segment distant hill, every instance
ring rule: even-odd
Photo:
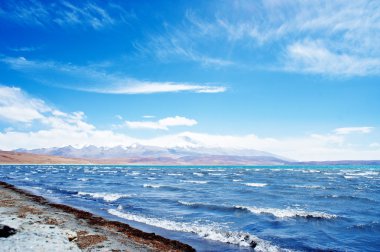
[[[255,150],[244,150],[217,148],[202,148],[188,147],[166,148],[134,144],[129,146],[104,147],[90,146],[86,146],[82,148],[75,148],[71,146],[67,146],[58,148],[46,148],[29,150],[23,149],[17,149],[16,152],[21,153],[27,153],[51,156],[57,156],[67,158],[75,158],[83,160],[88,160],[94,163],[136,164],[189,165],[282,165],[294,161],[271,153]]]
[[[27,153],[22,153],[11,151],[0,151],[0,164],[90,164],[91,162],[87,160],[84,160],[69,158],[60,157],[56,156],[42,155]]]
[[[319,161],[299,162],[267,152],[255,150],[249,150],[218,148],[192,147],[186,147],[166,148],[134,144],[129,146],[104,147],[90,146],[86,146],[82,148],[77,148],[70,146],[51,148],[46,148],[29,150],[25,149],[18,149],[12,152],[0,151],[0,163],[32,164],[135,164],[158,165],[380,165],[380,160],[357,160],[335,161]]]

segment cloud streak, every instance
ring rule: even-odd
[[[161,119],[157,121],[125,121],[124,125],[132,129],[152,129],[167,130],[171,127],[182,126],[193,126],[197,124],[197,120],[191,119],[184,117],[178,116],[174,116],[176,117],[168,117]]]
[[[24,0],[16,2],[10,1],[4,1],[0,7],[0,16],[1,18],[10,20],[23,25],[31,26],[50,27],[54,26],[65,27],[88,27],[97,30],[120,23],[124,23],[133,17],[133,14],[128,12],[116,4],[106,4],[96,1],[75,1],[73,2],[64,0],[52,3],[48,3],[37,0]]]
[[[182,92],[209,93],[220,93],[226,91],[226,87],[218,85],[198,84],[183,82],[162,82],[156,81],[140,80],[127,76],[109,73],[102,70],[94,66],[78,66],[71,64],[62,64],[51,61],[37,61],[29,60],[23,57],[13,58],[15,57],[2,57],[0,60],[13,69],[19,71],[36,80],[45,84],[70,89],[82,91],[109,94],[148,94],[159,93]]]

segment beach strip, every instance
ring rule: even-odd
[[[0,246],[3,251],[121,251],[195,251],[191,246],[177,241],[168,239],[153,233],[147,233],[132,227],[127,224],[115,221],[111,221],[91,213],[62,204],[54,203],[42,197],[16,187],[8,183],[0,181]]]

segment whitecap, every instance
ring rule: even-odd
[[[261,239],[251,234],[245,232],[231,231],[226,231],[216,225],[202,225],[193,223],[189,223],[179,222],[163,219],[142,216],[129,213],[125,213],[114,209],[109,209],[108,213],[127,220],[134,221],[157,227],[165,229],[179,232],[183,232],[192,233],[197,235],[202,238],[209,240],[217,241],[225,243],[232,244],[245,247],[253,247],[256,243],[255,251],[283,251],[278,247],[273,245],[269,242]]]
[[[356,176],[352,176],[346,175],[342,177],[346,178],[345,179],[349,180],[357,178]]]
[[[309,212],[304,210],[287,208],[286,209],[268,208],[249,207],[247,206],[235,206],[235,208],[240,209],[248,210],[250,212],[256,214],[270,214],[278,218],[291,218],[298,217],[309,218],[326,219],[330,219],[338,217],[334,214],[330,214],[322,212],[311,211]]]
[[[202,173],[195,172],[192,174],[200,177],[204,176],[204,174]]]
[[[104,201],[111,202],[115,201],[121,198],[126,198],[134,196],[130,194],[108,193],[99,193],[81,192],[76,193],[80,196],[89,196],[96,199],[99,198],[103,199]]]
[[[91,180],[88,178],[79,178],[76,180],[80,181],[84,181],[83,182]]]
[[[265,183],[245,183],[246,186],[255,187],[264,187],[268,185]]]
[[[297,188],[301,188],[314,189],[327,189],[323,186],[317,185],[295,185],[291,187]]]
[[[143,187],[146,188],[159,188],[163,185],[155,184],[144,184]]]
[[[181,180],[181,182],[189,183],[198,184],[207,184],[208,182],[209,181],[204,181],[190,180]]]

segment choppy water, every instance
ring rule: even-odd
[[[125,222],[144,230],[161,234],[167,237],[180,240],[191,245],[200,251],[317,251],[321,250],[344,251],[380,251],[380,166],[352,166],[242,167],[235,166],[223,167],[104,166],[61,166],[57,165],[35,166],[3,165],[0,169],[0,179],[57,201],[87,210],[109,218]],[[253,249],[250,245],[254,242],[258,245]]]

